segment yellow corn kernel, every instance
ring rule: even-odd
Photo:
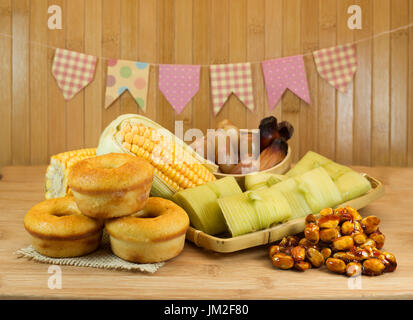
[[[73,165],[84,159],[89,158],[96,156],[96,148],[89,148],[87,149],[83,149],[65,152],[54,155],[51,157],[50,164],[47,169],[46,174],[46,181],[45,185],[46,189],[46,199],[61,197],[71,194],[71,190],[67,185],[67,177],[70,170]]]
[[[157,136],[157,131],[154,129],[141,124],[132,126],[129,124],[122,127],[123,135],[117,135],[118,139],[122,139],[121,144],[125,149],[149,161],[155,168],[155,172],[163,181],[174,189],[179,190],[203,184],[215,180],[214,175],[205,167],[195,159],[191,153],[168,136],[161,135]]]

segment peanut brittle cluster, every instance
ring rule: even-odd
[[[327,269],[333,272],[350,276],[364,275],[375,276],[388,272],[393,272],[397,266],[396,258],[392,253],[381,251],[386,237],[379,230],[380,219],[374,215],[362,218],[354,208],[347,207],[335,209],[328,208],[321,210],[319,218],[312,214],[308,215],[305,220],[306,224],[303,237],[297,236],[284,237],[277,245],[270,246],[269,255],[273,265],[281,269],[294,269],[302,271],[312,268],[318,268],[325,264]]]

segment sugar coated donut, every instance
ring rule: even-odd
[[[132,214],[143,208],[149,196],[153,178],[153,168],[150,163],[143,159],[132,155],[124,154],[112,153],[83,160],[74,165],[69,173],[68,180],[69,185],[72,190],[75,200],[82,213],[94,218],[104,219],[123,216]]]
[[[114,254],[123,259],[128,261],[142,263],[151,263],[163,261],[170,259],[180,254],[184,246],[186,232],[189,225],[189,218],[185,211],[180,207],[171,201],[161,198],[153,197],[148,200],[146,205],[142,211],[134,215],[106,221],[106,229],[110,236],[111,247]]]
[[[72,197],[66,197],[46,200],[37,204],[28,211],[24,219],[24,226],[31,236],[34,249],[43,255],[51,257],[72,257],[84,255],[93,251],[99,246],[102,234],[103,222],[89,218],[81,213]]]

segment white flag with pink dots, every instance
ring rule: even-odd
[[[262,65],[269,106],[271,111],[279,101],[286,89],[290,89],[297,96],[309,104],[311,103],[303,57],[301,54],[296,56],[293,56],[263,61]]]
[[[180,114],[188,103],[199,90],[200,78],[200,65],[185,65],[161,64],[159,67],[159,88],[160,90],[178,114]]]

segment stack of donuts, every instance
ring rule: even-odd
[[[152,263],[168,260],[180,254],[184,246],[185,236],[189,223],[189,218],[184,210],[172,202],[163,198],[149,197],[153,178],[153,168],[150,163],[141,158],[126,154],[113,153],[83,160],[74,165],[68,177],[68,183],[74,196],[46,200],[32,207],[25,216],[24,224],[32,239],[32,244],[36,251],[46,256],[53,257],[73,257],[85,255],[94,251],[99,247],[104,227],[108,233],[113,253],[124,260],[140,263]]]

